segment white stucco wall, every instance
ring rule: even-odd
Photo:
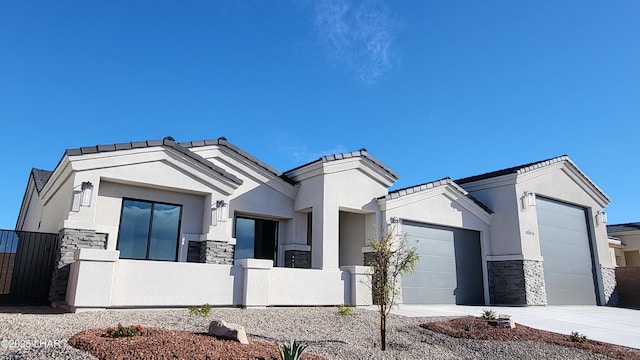
[[[39,223],[43,210],[42,203],[37,192],[33,179],[30,177],[23,201],[24,201],[22,212],[19,216],[17,223],[16,230],[27,231],[33,231],[35,232],[39,231]]]
[[[362,249],[366,245],[365,222],[365,215],[341,211],[339,214],[339,266],[358,265],[362,266],[364,261]]]
[[[68,219],[71,214],[75,213],[80,209],[78,204],[74,208],[74,202],[79,201],[79,195],[80,187],[74,188],[74,177],[72,176],[57,184],[57,188],[50,198],[43,204],[42,215],[42,223],[39,231],[44,232],[57,233],[63,226],[63,221]]]
[[[494,212],[491,223],[491,232],[490,251],[488,254],[492,256],[522,256],[522,245],[520,239],[520,229],[518,213],[519,211],[519,202],[515,190],[515,186],[512,181],[497,182],[487,185],[486,182],[479,182],[479,186],[466,184],[460,185]]]
[[[331,271],[327,270],[305,269],[274,268],[270,270],[269,305],[326,305],[347,304],[351,302],[351,291],[350,276],[349,272],[339,270]]]
[[[178,306],[201,305],[207,303],[211,305],[235,305],[240,304],[242,293],[242,286],[234,286],[242,283],[242,270],[239,266],[206,264],[132,260],[119,260],[116,264],[114,277],[111,303],[112,307],[148,306]]]

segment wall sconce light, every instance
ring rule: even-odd
[[[227,205],[229,205],[223,201],[225,200],[218,200],[217,202],[216,200],[216,205],[217,221],[222,222],[226,222],[227,220]]]
[[[522,198],[522,204],[523,210],[527,208],[527,207],[531,207],[536,206],[536,200],[535,193],[529,191],[525,191]]]
[[[608,220],[606,212],[602,211],[604,210],[599,210],[596,214],[596,224],[598,225],[602,224],[606,224]]]
[[[82,182],[81,187],[81,194],[82,192],[81,201],[81,206],[90,207],[91,205],[92,194],[93,190],[93,186],[91,182],[85,181],[87,182]]]

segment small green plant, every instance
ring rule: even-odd
[[[191,315],[195,315],[203,317],[208,317],[210,313],[211,309],[211,305],[207,304],[203,304],[205,305],[197,306],[190,306],[188,307],[190,316]]]
[[[497,318],[495,311],[488,309],[484,309],[482,312],[482,317],[487,320],[496,320]]]
[[[134,337],[143,335],[145,329],[140,325],[136,325],[124,326],[119,322],[116,328],[108,328],[107,332],[109,336],[114,338],[127,337],[133,338]]]
[[[354,306],[349,304],[342,304],[340,305],[336,305],[337,310],[339,315],[344,316],[348,316],[352,314]]]
[[[589,341],[586,335],[580,333],[576,331],[574,332],[572,332],[570,338],[572,342],[575,342],[583,344],[589,344]]]
[[[283,344],[279,345],[281,360],[300,360],[304,351],[308,346],[293,339],[287,342],[286,340]]]
[[[464,330],[467,331],[472,331],[474,326],[475,317],[471,316],[469,317],[467,317],[464,321]]]

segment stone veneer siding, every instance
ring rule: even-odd
[[[235,246],[223,241],[206,240],[200,242],[199,263],[232,265],[234,260],[234,252]]]
[[[97,233],[95,231],[76,229],[62,229],[59,233],[59,247],[55,259],[55,268],[53,273],[49,295],[49,300],[56,305],[62,305],[66,304],[66,298],[67,286],[70,269],[70,264],[74,262],[74,254],[75,250],[80,248],[99,249],[106,249],[107,234]]]
[[[521,305],[526,304],[526,291],[522,261],[514,260],[516,261],[490,261],[487,263],[490,300],[491,304],[498,305]]]
[[[618,297],[616,275],[616,269],[600,266],[601,272],[603,285],[603,289],[605,301],[604,305],[611,306],[618,306]]]
[[[547,305],[547,300],[542,262],[529,260],[513,260],[511,261],[490,261],[487,263],[488,271],[490,300],[492,305]]]
[[[544,277],[543,264],[541,261],[527,260],[523,260],[523,269],[525,282],[526,300],[526,305],[547,305],[546,283]]]
[[[302,268],[311,269],[311,251],[293,250],[286,250],[285,253],[285,267],[294,268]]]

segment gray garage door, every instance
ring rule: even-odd
[[[484,304],[484,293],[480,237],[480,232],[467,230],[435,226],[412,222],[402,222],[402,231],[408,234],[411,241],[415,242],[420,259],[413,274],[405,276],[402,281],[402,292],[403,302],[409,304],[453,304],[480,305]]]
[[[543,258],[544,276],[548,303],[553,305],[572,304],[580,305],[585,304],[592,305],[596,304],[596,296],[594,283],[592,255],[585,213],[585,209],[556,201],[537,198],[537,211],[541,252]]]

